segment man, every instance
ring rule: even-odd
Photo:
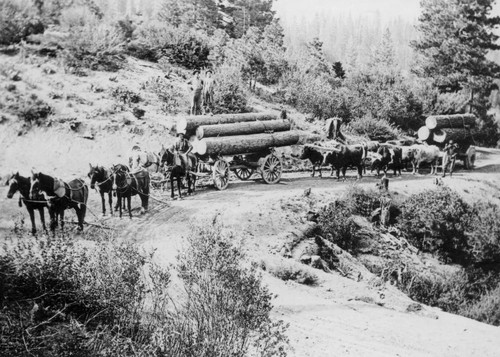
[[[448,144],[444,147],[443,166],[442,170],[443,170],[442,178],[443,177],[445,177],[446,171],[448,164],[450,165],[450,176],[451,178],[452,174],[455,164],[456,158],[458,151],[458,146],[453,140],[449,140]]]
[[[188,159],[188,155],[193,149],[193,148],[191,144],[185,137],[183,132],[181,132],[176,135],[178,135],[178,139],[174,145],[174,150],[178,157],[180,161],[180,164],[183,165],[186,171],[186,175],[189,172],[190,168],[190,160]],[[176,159],[176,165],[177,163],[177,157]]]
[[[212,72],[213,71],[209,70],[206,72],[206,76],[203,82],[203,108],[205,112],[210,111],[208,112],[212,112],[213,102],[213,96],[215,81],[212,77]]]
[[[202,96],[202,91],[204,87],[204,82],[200,77],[200,73],[197,69],[193,73],[193,77],[186,84],[190,85],[192,92],[193,90],[193,95],[191,103],[190,114],[192,115],[196,115],[201,113]]]

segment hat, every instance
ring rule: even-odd
[[[193,75],[198,74],[201,72],[198,70],[194,70],[193,73]]]
[[[210,73],[213,74],[213,71],[210,69],[206,71],[206,74]]]
[[[180,134],[184,135],[187,133],[185,131],[181,131],[177,133],[177,136],[182,135]]]

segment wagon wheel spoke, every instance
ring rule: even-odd
[[[239,179],[243,181],[248,180],[252,175],[254,171],[253,169],[242,167],[244,168],[238,168],[234,170],[234,172]]]

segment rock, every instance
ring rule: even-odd
[[[77,131],[80,126],[82,123],[79,121],[73,121],[69,123],[69,126],[71,130],[76,131]]]
[[[417,303],[412,303],[410,304],[409,304],[406,310],[406,312],[414,312],[421,311],[423,308],[421,304]]]
[[[13,81],[19,81],[21,80],[20,73],[19,71],[14,71],[9,75],[9,79]]]
[[[55,67],[49,64],[45,64],[42,69],[43,73],[48,74],[55,74],[57,71]]]
[[[143,118],[145,114],[145,110],[141,109],[141,108],[136,107],[134,108],[133,109],[133,114],[136,118],[141,119]]]

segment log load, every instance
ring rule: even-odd
[[[421,126],[423,127],[420,127],[417,133],[418,137],[419,140],[423,141],[427,141],[432,139],[432,133],[430,129],[426,126]]]
[[[434,131],[433,134],[432,139],[435,143],[440,144],[448,143],[449,140],[453,140],[456,143],[470,143],[472,140],[472,134],[469,129],[447,128],[443,128]]]
[[[436,129],[449,128],[460,128],[462,129],[467,127],[472,128],[475,126],[476,121],[476,117],[472,114],[456,114],[452,115],[440,115],[430,116],[425,120],[426,127],[432,130]]]
[[[272,147],[277,147],[293,145],[297,144],[300,138],[300,132],[296,131],[286,131],[272,134],[259,134],[236,136],[232,136],[213,138],[204,138],[193,142],[193,152],[202,156],[207,155],[235,155],[240,154],[262,152],[267,150]]]
[[[271,113],[245,113],[241,114],[225,114],[209,116],[210,115],[191,116],[179,118],[177,121],[176,126],[177,133],[184,132],[189,135],[194,134],[196,130],[199,126],[206,125],[228,124],[235,123],[258,121],[269,121],[278,119],[278,115]]]
[[[199,126],[196,131],[196,136],[199,140],[204,138],[241,135],[256,134],[270,132],[274,132],[289,131],[291,127],[289,120],[273,120],[271,121],[261,121],[245,122],[229,124],[207,125]]]

